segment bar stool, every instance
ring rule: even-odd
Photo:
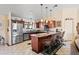
[[[47,41],[46,41],[43,43],[45,52],[48,52],[46,53],[50,54],[52,50],[52,46],[53,48],[55,44],[56,35],[52,35],[51,38],[51,40]]]
[[[65,45],[64,42],[64,37],[63,39],[65,32],[65,31],[61,33],[60,40],[63,45]]]

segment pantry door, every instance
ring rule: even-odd
[[[65,34],[65,40],[71,40],[73,35],[73,20],[65,20],[65,25],[64,23],[65,28],[64,26]]]
[[[62,21],[63,21],[62,25],[64,30],[65,30],[65,34],[64,37],[65,39],[63,40],[72,40],[73,36],[76,31],[75,27],[76,27],[77,14],[77,9],[75,8],[63,8],[62,17]]]

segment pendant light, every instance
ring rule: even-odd
[[[48,7],[45,7],[46,12],[45,21],[46,25],[48,22],[48,18],[47,20],[48,14]]]
[[[50,18],[52,15],[52,9],[48,10],[50,11]]]
[[[53,10],[57,7],[59,6],[56,4],[53,6]]]
[[[43,17],[42,12],[43,12],[42,7],[43,9],[43,4],[39,4],[41,5],[41,19]]]
[[[59,6],[57,5],[56,3],[53,7],[54,8]]]
[[[48,7],[45,7],[46,11],[46,18],[48,15]]]
[[[53,10],[59,6],[56,4],[54,5],[53,6]],[[53,17],[53,20],[55,20],[55,17]],[[54,10],[54,12],[55,12],[55,11]],[[53,15],[53,14],[52,13],[52,15]]]

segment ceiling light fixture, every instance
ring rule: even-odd
[[[45,7],[46,11],[46,18],[48,15],[48,7]]]
[[[59,6],[57,5],[56,3],[53,7],[54,8]]]
[[[48,10],[50,11],[50,18],[52,15],[52,9]]]
[[[43,16],[42,14],[43,10],[42,11],[43,4],[39,4],[41,5],[41,19]]]

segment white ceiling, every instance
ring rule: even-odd
[[[33,19],[37,19],[41,17],[41,8],[40,4],[2,4],[4,5],[0,4],[0,15],[8,15],[8,14],[10,10],[12,12],[12,16],[16,16],[24,18],[28,18],[29,16],[35,18]],[[55,5],[51,4],[47,4],[43,5],[43,16],[47,15],[46,14],[46,9],[45,8],[47,5],[48,9],[48,14],[49,16],[49,11],[50,9],[55,10],[56,10],[68,7],[74,7],[75,9],[75,7],[78,8],[79,8],[79,5],[71,5],[67,4],[69,5],[64,4],[63,6],[63,4],[59,4],[58,7],[54,8],[52,7]],[[52,13],[53,13],[53,12],[52,11]]]

